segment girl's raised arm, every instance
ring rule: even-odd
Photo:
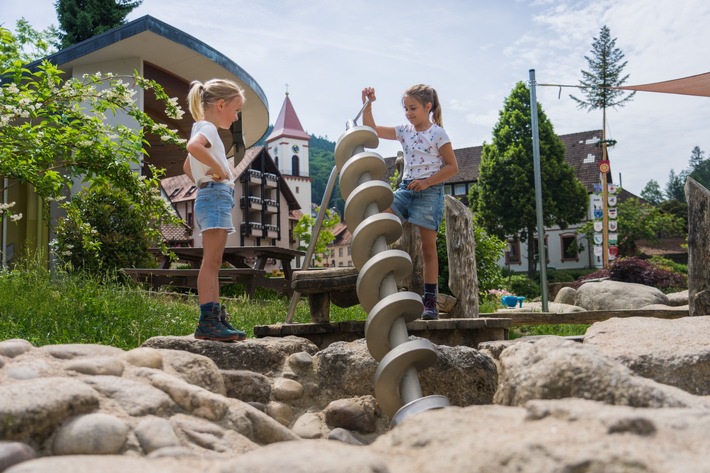
[[[364,104],[366,98],[369,102],[363,112],[363,124],[372,128],[374,128],[379,138],[394,140],[396,139],[395,127],[380,126],[376,125],[372,111],[372,104],[376,99],[375,91],[373,87],[368,87],[362,90],[362,99]]]

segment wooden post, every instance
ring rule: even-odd
[[[689,300],[689,316],[695,316],[710,315],[710,234],[708,230],[710,226],[710,191],[688,176],[685,185],[685,194],[688,205],[688,278]]]
[[[451,318],[475,318],[479,316],[478,286],[475,252],[475,240],[473,232],[471,211],[455,197],[445,195],[445,215],[449,278],[448,284],[452,293],[457,299],[456,305],[449,314]]]
[[[397,281],[397,287],[404,288],[423,296],[424,291],[423,268],[423,257],[421,247],[421,240],[418,228],[407,221],[402,224],[402,235],[392,246],[392,248],[401,250],[406,252],[410,255],[413,265],[413,269],[411,273],[401,280]]]

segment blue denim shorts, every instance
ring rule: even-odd
[[[390,209],[402,220],[410,222],[411,224],[436,231],[438,231],[440,225],[443,218],[444,208],[444,195],[443,184],[437,184],[422,191],[413,191],[405,188],[412,180],[406,180],[401,183],[399,187],[394,193],[394,201]]]
[[[232,216],[232,209],[235,205],[234,198],[234,190],[230,185],[217,182],[207,182],[198,191],[195,203],[194,212],[195,220],[199,228],[201,233],[207,230],[214,229],[225,229],[229,233],[234,233],[235,229]]]

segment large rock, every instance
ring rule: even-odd
[[[588,310],[613,310],[638,309],[653,304],[661,304],[668,305],[668,297],[656,288],[640,284],[606,280],[589,282],[580,285],[575,295],[575,305]]]
[[[23,381],[0,385],[0,438],[4,440],[19,440],[23,441],[40,440],[46,435],[58,424],[75,415],[90,412],[97,408],[99,404],[99,395],[95,390],[79,380],[64,378],[51,377]]]
[[[545,337],[533,343],[521,343],[513,345],[502,352],[499,361],[500,368],[498,389],[493,402],[518,407],[533,399],[561,399],[571,397],[594,400],[613,405],[626,405],[636,407],[681,407],[710,408],[710,401],[690,394],[677,388],[659,383],[636,375],[627,367],[590,346],[558,337]]]
[[[606,355],[619,361],[639,375],[665,384],[672,385],[696,395],[710,395],[710,344],[707,339],[710,332],[710,315],[669,320],[639,317],[627,318],[615,318],[593,324],[586,332],[584,339],[586,345],[593,346]]]
[[[387,463],[388,471],[414,473],[545,473],[554,472],[617,473],[628,472],[699,473],[708,471],[707,454],[710,450],[710,411],[695,409],[644,409],[610,406],[590,401],[568,399],[555,401],[531,401],[524,407],[476,406],[428,411],[405,420],[395,429],[377,439],[366,451],[379,454]]]
[[[452,404],[461,406],[490,403],[497,385],[496,366],[491,358],[475,349],[463,346],[451,347],[440,345],[434,345],[437,352],[437,362],[432,366],[418,373],[423,395],[436,394],[446,396]],[[364,338],[353,342],[336,342],[316,354],[320,387],[324,398],[335,399],[359,396],[374,395],[373,377],[379,363],[369,354]]]
[[[274,444],[246,454],[224,465],[219,473],[230,473],[242,471],[252,473],[271,473],[275,472],[306,473],[386,473],[395,471],[387,467],[386,455],[371,451],[364,448],[326,440],[311,440],[309,441],[289,442]]]
[[[205,356],[213,360],[221,370],[248,370],[263,374],[270,375],[280,370],[285,360],[290,354],[302,352],[314,354],[318,351],[318,347],[307,339],[293,336],[283,337],[268,337],[257,339],[249,339],[236,343],[225,343],[216,341],[198,340],[191,336],[166,336],[150,338],[144,342],[143,347],[181,350]]]

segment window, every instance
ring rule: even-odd
[[[580,250],[577,239],[576,234],[567,234],[563,235],[560,235],[561,247],[561,261],[579,261],[579,252]]]
[[[298,156],[293,154],[292,159],[292,170],[291,174],[294,176],[300,176],[300,160]]]
[[[466,184],[464,183],[454,184],[454,195],[467,195],[466,188]]]
[[[185,195],[187,196],[192,194],[193,193],[197,190],[197,187],[193,185],[188,190]]]
[[[169,198],[172,199],[177,195],[178,195],[182,188],[183,187],[179,187],[175,189],[174,189],[170,195]]]
[[[350,256],[351,254],[351,248],[349,245],[347,248],[347,255]]]
[[[299,188],[297,185],[295,188],[295,193],[298,194],[300,189]]]
[[[338,250],[338,255],[339,257],[343,257],[343,249],[341,246]]]
[[[508,240],[508,246],[505,252],[505,261],[506,265],[517,264],[521,264],[520,245],[520,241],[512,238]]]
[[[452,187],[450,184],[446,184],[445,186],[444,184],[444,194],[447,195],[451,195],[452,193]]]

